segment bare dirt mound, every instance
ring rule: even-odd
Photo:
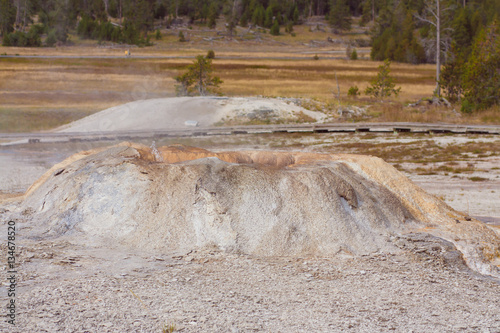
[[[325,119],[325,114],[307,110],[292,103],[288,103],[284,100],[268,98],[246,97],[177,97],[175,98],[165,98],[136,101],[110,108],[76,121],[57,129],[62,132],[97,132],[120,131],[161,130],[185,127],[186,121],[194,122],[201,126],[211,126],[225,120],[230,120],[243,123],[254,120],[276,121],[294,121],[305,116],[310,120],[321,121]]]
[[[52,238],[63,236],[96,241],[117,242],[144,249],[159,251],[177,251],[208,247],[215,247],[226,251],[267,256],[328,256],[343,252],[360,255],[378,252],[397,252],[403,246],[396,241],[401,235],[430,234],[445,240],[461,252],[469,267],[479,272],[499,277],[500,239],[496,233],[481,222],[465,217],[415,185],[390,165],[378,158],[359,155],[336,155],[253,151],[217,152],[181,146],[160,147],[156,150],[135,144],[125,143],[117,146],[77,154],[55,166],[28,190],[21,207],[32,217],[27,232],[31,237]]]

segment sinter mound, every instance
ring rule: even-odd
[[[400,251],[393,240],[402,235],[430,234],[450,242],[460,251],[469,267],[481,273],[499,277],[500,237],[484,224],[453,210],[443,202],[419,188],[394,168],[379,158],[364,155],[298,153],[259,151],[215,152],[182,146],[161,147],[155,150],[136,144],[124,143],[120,145],[76,154],[51,169],[27,191],[22,205],[25,212],[31,212],[30,236],[48,238],[64,236],[95,241],[117,242],[144,249],[159,251],[181,251],[204,247],[216,247],[226,251],[267,256],[328,256],[343,252],[359,255],[380,251],[387,252]]]
[[[270,98],[246,97],[227,97],[200,96],[196,97],[180,97],[139,100],[110,108],[65,125],[57,130],[63,132],[95,132],[153,130],[162,130],[174,128],[185,128],[186,121],[194,121],[200,126],[209,126],[229,120],[234,124],[262,121],[273,123],[287,121],[299,121],[304,118],[313,121],[323,121],[327,117],[323,112],[311,111],[285,100]]]

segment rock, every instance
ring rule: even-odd
[[[346,106],[344,107],[339,107],[338,112],[339,116],[343,117],[344,118],[350,118],[364,116],[366,113],[366,108],[353,106]]]
[[[410,104],[407,106],[414,107],[418,106],[424,103],[428,103],[428,105],[435,105],[439,106],[443,105],[449,107],[451,107],[451,104],[446,98],[442,97],[438,97],[434,96],[430,98],[423,98],[418,101]]]
[[[179,146],[157,147],[162,163],[155,157],[150,148],[125,142],[121,145],[78,154],[55,166],[30,188],[20,210],[30,211],[31,224],[37,224],[28,235],[37,238],[75,237],[93,242],[119,243],[159,253],[173,251],[184,252],[204,248],[217,248],[226,252],[251,254],[262,256],[330,256],[343,252],[358,255],[380,252],[392,253],[401,249],[388,239],[393,235],[411,234],[424,230],[452,244],[454,248],[444,246],[445,251],[457,249],[471,268],[484,274],[500,276],[494,262],[500,254],[500,239],[494,232],[482,223],[473,219],[456,225],[456,219],[464,220],[463,216],[415,185],[397,170],[379,158],[361,155],[265,152],[261,151],[213,152],[197,148]],[[194,261],[195,252],[188,255],[183,260]]]

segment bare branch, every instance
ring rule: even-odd
[[[425,8],[425,9],[431,13],[436,19],[438,19],[438,15],[434,12],[432,8],[429,7]]]
[[[414,14],[414,17],[420,20],[428,23],[436,27],[436,23],[429,20],[418,15],[419,14]]]

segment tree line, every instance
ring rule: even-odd
[[[371,36],[372,44],[371,59],[413,63],[436,63],[436,37],[440,37],[440,51],[444,62],[453,57],[453,50],[471,48],[473,41],[482,29],[488,26],[500,12],[500,2],[496,0],[415,0],[406,1],[385,0],[0,0],[0,33],[11,45],[26,44],[21,46],[41,46],[38,36],[44,33],[51,36],[50,41],[66,42],[69,30],[76,30],[80,37],[143,45],[147,42],[147,33],[155,30],[155,21],[168,26],[179,17],[187,17],[190,24],[199,23],[214,29],[217,19],[224,18],[228,28],[252,25],[270,29],[277,26],[291,32],[294,26],[312,16],[324,16],[335,32],[341,33],[351,31],[352,17],[358,17],[362,26],[372,22]],[[437,32],[436,19],[432,14],[439,14],[439,32]],[[440,13],[435,13],[436,3],[441,5]],[[119,24],[111,24],[110,19],[118,20]],[[36,17],[39,25],[32,27]]]

